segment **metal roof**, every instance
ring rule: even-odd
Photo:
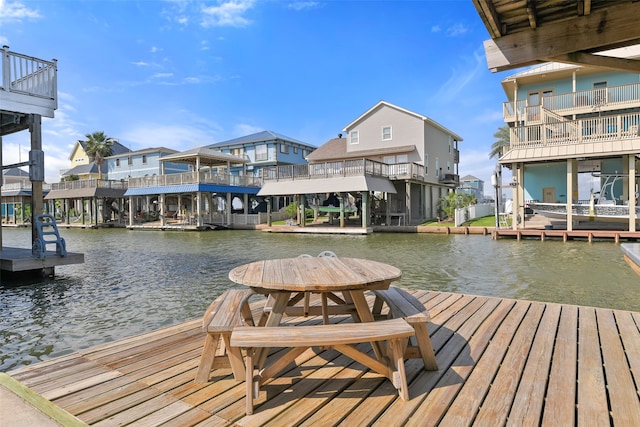
[[[301,141],[276,132],[266,130],[260,132],[224,141],[207,146],[205,148],[214,148],[226,146],[266,141],[279,140],[296,143],[314,149],[316,147]]]
[[[346,192],[375,191],[391,193],[397,193],[397,192],[391,181],[386,178],[370,176],[352,176],[348,177],[342,177],[284,181],[267,181],[257,194],[261,196],[287,195],[306,194],[316,194],[332,192]]]
[[[177,194],[199,192],[224,193],[228,192],[237,193],[257,194],[260,188],[256,187],[237,186],[214,184],[200,184],[194,183],[192,184],[173,185],[169,186],[153,187],[130,188],[125,192],[124,197],[163,194]]]

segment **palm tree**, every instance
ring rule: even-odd
[[[500,126],[493,136],[496,140],[494,142],[491,147],[491,151],[489,154],[489,158],[498,158],[504,154],[504,149],[509,147],[510,143],[510,133],[508,125],[504,125]]]
[[[84,136],[88,139],[86,141],[82,141],[85,145],[85,151],[89,157],[93,159],[94,163],[98,166],[98,179],[102,179],[102,165],[104,162],[104,158],[113,155],[113,144],[116,140],[113,138],[106,136],[103,131],[97,131]]]

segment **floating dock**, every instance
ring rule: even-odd
[[[67,252],[64,257],[57,255],[55,251],[46,251],[45,257],[41,259],[33,255],[31,249],[7,247],[3,247],[0,251],[0,269],[4,277],[5,272],[12,277],[22,274],[33,274],[47,276],[53,275],[56,266],[64,265],[79,264],[84,263],[84,254],[80,253]]]

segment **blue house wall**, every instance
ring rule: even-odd
[[[113,180],[126,180],[131,177],[140,177],[157,175],[161,175],[161,165],[160,158],[171,153],[167,152],[160,152],[146,151],[144,152],[134,152],[116,156],[112,156],[107,159],[107,167],[108,179]],[[164,174],[180,173],[189,171],[189,165],[185,164],[165,163]]]
[[[629,84],[634,84],[640,82],[640,75],[638,74],[611,71],[602,73],[583,75],[578,74],[576,77],[576,91],[592,90],[595,82],[607,82],[607,86],[617,86]],[[553,94],[560,94],[571,93],[573,90],[573,79],[569,77],[562,79],[554,80],[519,86],[517,94],[519,100],[524,100],[528,98],[529,93],[538,91],[553,90]]]

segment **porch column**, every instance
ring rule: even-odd
[[[268,227],[271,227],[272,225],[272,198],[271,196],[267,196],[266,198],[266,202],[267,206],[266,205],[267,211],[267,223]]]
[[[571,231],[573,225],[572,212],[572,208],[574,197],[574,173],[576,162],[574,159],[567,159],[566,172],[566,184],[567,188],[566,213],[567,231]],[[575,188],[576,193],[578,188]]]
[[[361,215],[362,228],[367,228],[368,224],[369,212],[369,193],[368,191],[364,191],[362,192],[361,193],[361,207],[360,211]]]
[[[133,226],[134,220],[134,200],[132,196],[130,196],[129,199],[129,225],[130,227]]]
[[[248,205],[249,198],[248,197],[248,193],[245,193],[243,196],[244,214],[245,220],[245,224],[248,225],[249,206]]]
[[[165,211],[166,213],[165,204],[165,199],[164,194],[160,194],[159,196],[160,212],[159,210],[160,221],[160,225],[163,226],[166,224]]]
[[[403,225],[406,225],[411,223],[412,204],[411,199],[411,184],[408,180],[405,184],[405,220]]]
[[[344,204],[344,200],[345,196],[344,193],[340,193],[339,197],[340,217],[340,228],[344,228],[345,226],[345,215],[344,208],[345,208]]]
[[[42,180],[34,180],[33,174],[31,173],[32,169],[36,171],[36,175],[40,174],[44,175],[44,163],[30,166],[30,178],[32,187],[31,208],[31,216],[32,242],[36,240],[37,236],[37,228],[35,222],[35,215],[42,213],[43,199],[43,182],[44,176],[42,176]],[[32,152],[42,152],[41,121],[41,116],[38,114],[32,114],[29,118],[30,122],[29,127],[31,143],[30,159]],[[37,169],[42,168],[42,170]]]
[[[635,154],[626,156],[628,157],[628,167],[629,171],[628,188],[629,196],[628,200],[629,212],[629,232],[636,232],[636,171],[635,158]]]
[[[306,217],[305,206],[306,196],[302,193],[299,197],[299,213],[300,219],[299,223],[301,227],[305,227],[306,225]]]
[[[196,194],[196,212],[197,218],[196,225],[199,227],[203,225],[202,213],[201,206],[201,195],[202,193],[198,191]]]
[[[226,196],[226,205],[225,207],[227,219],[227,225],[231,225],[232,219],[232,200],[231,193],[227,191]]]

